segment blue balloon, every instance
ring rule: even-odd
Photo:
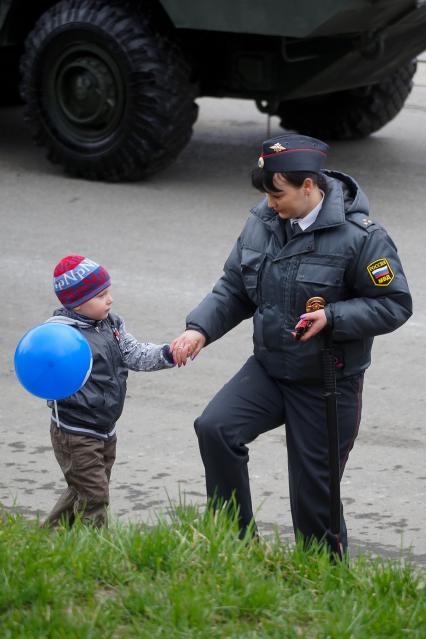
[[[87,380],[92,366],[92,353],[87,339],[76,329],[69,325],[52,322],[48,322],[33,328],[24,335],[17,346],[14,357],[15,371],[19,380],[26,390],[38,397],[49,400],[57,400],[66,398],[79,390]]]

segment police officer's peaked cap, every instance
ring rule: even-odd
[[[262,151],[257,165],[267,171],[275,172],[298,171],[320,172],[324,161],[327,157],[328,145],[320,140],[307,136],[296,134],[286,134],[269,139],[263,142],[262,147]]]

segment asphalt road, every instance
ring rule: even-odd
[[[112,275],[115,310],[125,317],[128,330],[142,340],[169,341],[183,330],[185,314],[211,289],[257,195],[250,185],[249,175],[267,131],[266,119],[250,102],[203,99],[192,142],[172,167],[145,183],[112,185],[71,179],[44,159],[43,152],[32,145],[19,108],[0,110],[1,252],[0,296],[3,320],[0,335],[1,392],[0,453],[0,501],[32,517],[47,512],[64,485],[49,443],[49,413],[43,401],[26,393],[14,376],[13,355],[17,342],[26,330],[48,318],[57,304],[51,286],[52,268],[61,257],[69,253],[85,254],[105,265]],[[376,339],[372,366],[366,376],[363,417],[359,437],[351,454],[341,488],[352,548],[393,556],[408,552],[416,562],[426,564],[426,522],[425,413],[424,372],[426,327],[424,282],[426,225],[425,204],[426,153],[426,60],[416,74],[416,85],[403,111],[391,123],[367,140],[334,145],[327,165],[355,176],[369,196],[372,216],[386,227],[397,244],[414,295],[415,315],[398,332]],[[150,374],[131,373],[127,403],[119,425],[118,456],[111,484],[112,515],[120,519],[147,520],[168,508],[169,500],[204,503],[204,477],[192,423],[211,397],[244,362],[251,352],[251,322],[246,322],[204,351],[188,367]],[[276,524],[286,539],[291,537],[284,428],[266,434],[250,446],[250,468],[253,496],[261,529],[267,532]],[[278,120],[272,118],[270,134],[279,134]]]

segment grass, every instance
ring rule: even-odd
[[[305,552],[300,546],[283,544],[278,537],[271,541],[238,541],[235,523],[224,513],[200,512],[195,506],[180,506],[173,511],[168,520],[159,519],[155,526],[115,524],[107,530],[99,531],[80,526],[55,532],[38,528],[38,523],[0,510],[0,635],[2,639],[33,639],[202,638],[351,639],[426,638],[426,604],[425,575],[406,563],[361,557],[346,563],[332,564],[324,550],[317,547]]]

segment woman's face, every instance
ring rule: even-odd
[[[310,196],[313,185],[312,181],[308,177],[300,187],[295,186],[289,183],[280,173],[274,175],[273,181],[274,185],[279,191],[275,193],[266,193],[268,202],[268,206],[274,210],[278,214],[280,218],[286,220],[292,218],[302,218],[310,211]]]

